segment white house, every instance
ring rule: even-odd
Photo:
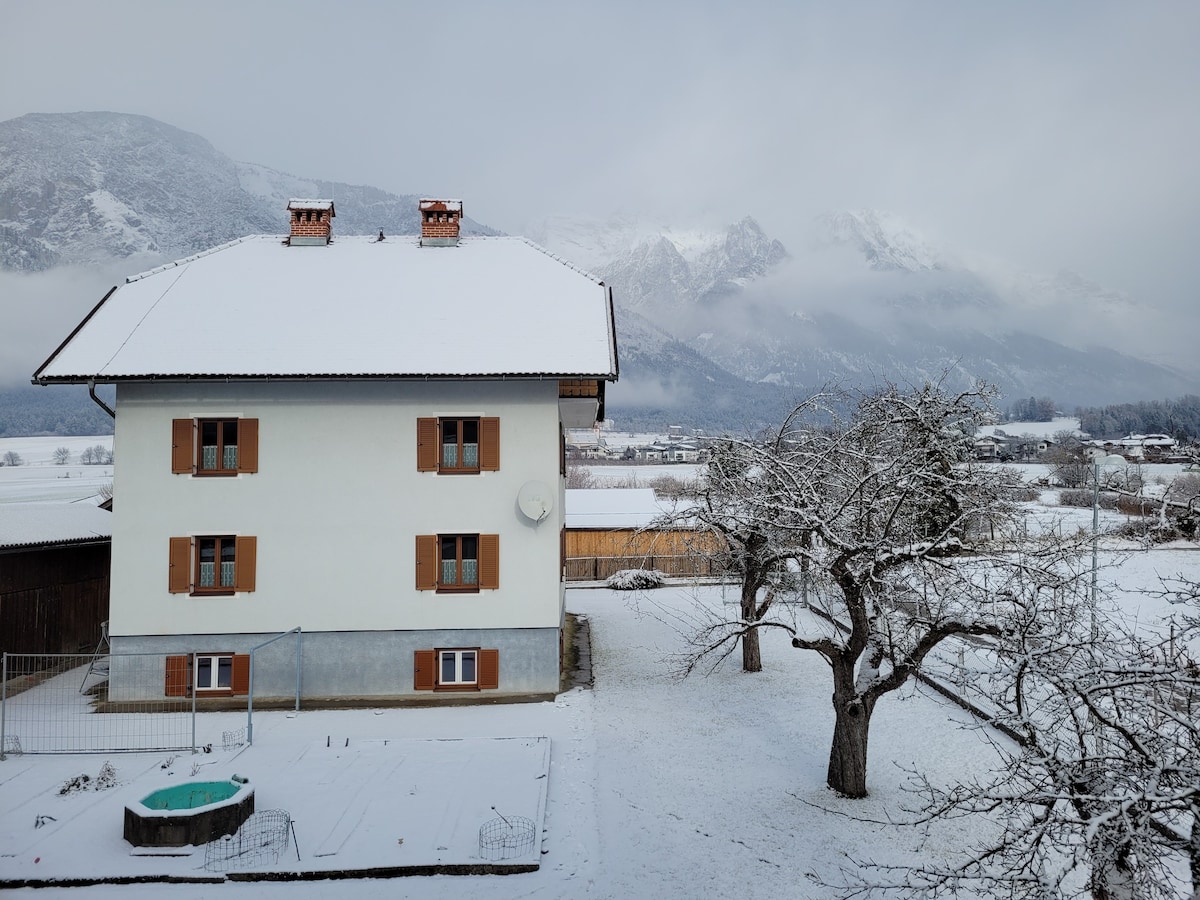
[[[302,693],[308,697],[370,698],[485,690],[497,695],[550,693],[558,686],[562,621],[563,428],[592,426],[603,414],[605,384],[618,376],[611,292],[605,284],[521,238],[458,238],[461,201],[421,201],[422,237],[331,237],[332,201],[290,202],[291,236],[251,236],[134,277],[108,294],[34,375],[34,383],[112,383],[117,386],[110,640],[113,652],[159,654],[114,661],[110,699],[186,694],[217,697],[246,691],[250,649],[291,628],[303,629]],[[279,644],[254,656],[255,696],[286,696],[295,689],[295,660]]]

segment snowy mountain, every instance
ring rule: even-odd
[[[333,197],[337,205],[337,231],[342,234],[415,233],[418,229],[416,195],[399,196],[367,186],[299,178],[261,166],[234,162],[201,137],[147,117],[104,112],[32,114],[0,123],[0,269],[37,272],[65,262],[88,264],[133,257],[132,269],[166,258],[178,258],[249,233],[287,232],[286,201],[295,196]],[[492,231],[467,220],[467,233]]]
[[[789,252],[751,217],[718,229],[627,218],[600,220],[560,215],[529,228],[528,236],[612,284],[616,301],[622,378],[609,394],[608,411],[623,428],[679,421],[702,427],[741,429],[778,419],[793,400],[824,384],[918,383],[952,369],[951,380],[966,385],[981,377],[1011,396],[1051,396],[1064,408],[1174,396],[1195,391],[1195,380],[1108,347],[1127,338],[1146,313],[1135,301],[1067,271],[1043,276],[969,265],[897,215],[862,209],[827,213],[814,221],[811,241]],[[28,114],[0,124],[0,271],[39,272],[66,263],[94,264],[125,260],[131,273],[252,232],[286,232],[286,200],[295,196],[332,196],[337,203],[336,233],[416,233],[416,195],[395,195],[376,188],[297,177],[258,164],[234,162],[202,138],[149,118],[115,113]],[[466,219],[465,233],[496,233],[484,225]]]

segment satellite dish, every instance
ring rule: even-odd
[[[554,497],[549,486],[543,482],[534,480],[525,483],[519,490],[517,502],[522,514],[535,522],[539,522],[547,517],[554,507]]]

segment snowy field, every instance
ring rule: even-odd
[[[0,460],[10,451],[20,456],[22,462],[19,466],[0,465],[0,504],[14,502],[97,502],[100,489],[113,483],[113,465],[82,465],[79,460],[85,450],[99,445],[111,451],[113,445],[113,435],[75,437],[49,436],[10,438],[0,438]],[[57,465],[54,456],[55,450],[64,446],[70,453],[69,464]]]
[[[734,603],[736,592],[718,585],[627,595],[600,588],[568,589],[567,606],[591,621],[595,687],[563,693],[552,703],[446,708],[282,712],[257,711],[254,747],[223,751],[220,733],[245,725],[245,712],[200,714],[199,743],[214,743],[213,754],[12,755],[0,764],[0,880],[93,874],[204,876],[202,849],[186,857],[135,857],[122,837],[123,805],[176,778],[245,775],[257,786],[258,809],[287,808],[295,817],[300,859],[292,846],[279,865],[307,871],[401,866],[431,860],[479,862],[475,831],[492,806],[521,815],[544,808],[535,872],[503,876],[439,876],[339,881],[333,890],[348,898],[686,898],[720,896],[833,900],[844,895],[843,878],[863,861],[909,863],[949,857],[986,833],[988,821],[965,819],[929,832],[907,824],[914,798],[903,790],[904,769],[915,769],[944,784],[993,766],[996,752],[968,714],[916,683],[882,699],[872,720],[868,799],[841,800],[824,787],[832,724],[828,667],[814,654],[795,651],[778,630],[763,633],[764,673],[746,676],[732,659],[709,675],[676,680],[668,658],[682,646],[674,623],[698,604]],[[1100,585],[1140,628],[1157,627],[1180,610],[1146,593],[1163,575],[1200,579],[1200,547],[1190,541],[1154,548],[1105,536],[1100,549]],[[4,896],[39,898],[265,898],[326,900],[332,889],[327,881],[205,884],[131,884],[11,889]],[[15,448],[31,465],[0,469],[0,504],[40,492],[59,478],[51,453],[64,444],[76,452],[104,438],[49,438],[0,441],[0,453]],[[1057,508],[1050,490],[1026,509],[1030,530],[1091,528],[1091,510]],[[57,790],[72,776],[97,773],[106,759],[117,768],[117,787],[60,796]],[[694,478],[696,466],[595,467],[599,475],[625,468],[647,482],[662,473]],[[1125,521],[1122,514],[1103,511],[1102,529]],[[516,753],[488,753],[495,739]],[[42,476],[7,480],[13,472]]]

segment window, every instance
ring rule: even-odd
[[[174,537],[170,539],[169,570],[169,592],[174,593],[189,593],[193,595],[228,595],[237,592],[247,592],[255,590],[256,538],[252,536],[225,536]]]
[[[478,535],[444,535],[439,537],[439,571],[438,590],[462,589],[467,590],[478,590]]]
[[[417,589],[451,593],[477,592],[482,589],[499,589],[499,536],[495,534],[445,534],[441,535],[418,535],[416,539],[417,552],[416,567]]]
[[[499,419],[495,417],[444,417],[418,419],[417,432],[418,471],[434,471],[445,474],[474,474],[484,471],[499,471]]]
[[[414,654],[414,690],[442,690],[453,691],[499,689],[499,649],[452,648],[451,649],[417,650]]]
[[[177,474],[187,474],[207,476],[223,476],[258,472],[258,420],[250,418],[225,418],[221,419],[174,419],[172,429],[172,471]]]
[[[249,654],[207,652],[192,654],[167,656],[165,671],[165,696],[191,696],[194,690],[196,695],[220,696],[243,695],[249,693]]]
[[[196,655],[195,660],[195,687],[196,691],[227,690],[231,689],[232,683],[232,655],[226,656],[208,656]]]
[[[442,650],[438,651],[439,665],[438,683],[442,685],[473,685],[477,684],[476,667],[476,650]]]

